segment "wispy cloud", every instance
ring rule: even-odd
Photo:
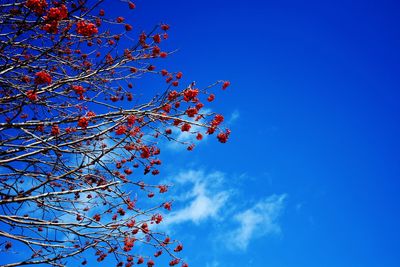
[[[286,194],[276,195],[276,194],[266,197],[255,202],[247,202],[239,188],[234,188],[231,182],[232,178],[228,179],[224,173],[216,171],[207,173],[203,170],[189,170],[180,172],[172,179],[176,186],[177,191],[174,198],[173,211],[166,216],[161,227],[165,229],[171,229],[171,225],[187,223],[197,224],[215,222],[210,224],[215,226],[209,228],[212,237],[216,244],[223,240],[224,246],[233,251],[245,251],[254,239],[261,238],[270,235],[275,235],[281,232],[280,222],[279,220],[285,207]]]
[[[255,205],[245,210],[234,215],[234,220],[239,224],[237,228],[229,232],[224,236],[224,240],[229,242],[228,247],[232,249],[246,250],[248,246],[253,239],[262,237],[271,234],[279,234],[281,230],[279,223],[279,218],[281,215],[284,208],[284,202],[286,198],[286,193],[281,195],[273,195],[256,203]]]
[[[223,174],[219,172],[214,172],[206,175],[203,171],[197,171],[191,170],[189,171],[179,173],[175,178],[175,182],[179,184],[179,186],[184,187],[185,185],[189,185],[189,190],[185,193],[177,196],[176,201],[181,202],[188,203],[181,208],[169,214],[168,215],[165,220],[165,224],[167,225],[186,222],[192,222],[197,224],[207,219],[211,218],[215,219],[226,202],[229,198],[230,192],[226,190],[220,190],[218,184],[224,179]]]
[[[238,110],[234,110],[231,114],[229,118],[227,123],[229,124],[227,125],[231,125],[232,124],[239,119],[240,115],[239,111]]]

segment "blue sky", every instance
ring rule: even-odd
[[[108,6],[109,14],[125,16],[136,29],[148,30],[161,21],[171,25],[170,38],[162,47],[178,51],[166,59],[156,67],[166,66],[172,71],[180,70],[184,73],[183,84],[195,80],[200,88],[219,80],[231,80],[231,86],[225,91],[219,91],[211,110],[223,113],[232,132],[228,143],[222,145],[214,138],[205,139],[191,152],[165,143],[162,148],[163,167],[160,178],[176,185],[168,197],[175,199],[172,211],[165,218],[163,229],[185,244],[182,254],[191,267],[227,267],[249,266],[260,267],[391,267],[400,266],[399,242],[400,164],[399,86],[400,82],[400,19],[398,15],[400,4],[395,1],[180,1],[137,0],[137,10],[120,9],[122,5]],[[145,79],[142,86],[150,86],[152,82]],[[95,266],[97,262],[90,261],[89,266]]]
[[[134,18],[142,27],[149,27],[161,20],[171,24],[169,47],[180,51],[166,60],[169,66],[183,71],[188,82],[195,79],[199,85],[206,85],[220,79],[229,79],[233,85],[215,102],[215,109],[235,118],[231,122],[232,134],[228,144],[220,145],[211,138],[191,152],[173,150],[164,151],[166,170],[162,173],[172,178],[189,173],[198,178],[186,183],[186,192],[193,193],[170,216],[174,217],[204,194],[217,204],[216,194],[225,194],[226,199],[214,214],[188,215],[186,220],[176,220],[169,226],[185,244],[185,255],[191,266],[272,266],[276,267],[383,266],[400,266],[399,242],[400,238],[398,205],[400,201],[399,191],[400,163],[399,118],[400,20],[398,16],[399,4],[394,1],[140,1]],[[238,233],[246,226],[254,229],[242,237],[242,243],[229,234]],[[220,184],[211,182],[207,176],[219,174]],[[204,192],[197,188],[194,181],[204,184]],[[248,226],[246,218],[253,218],[255,226]],[[182,194],[177,183],[177,195]]]

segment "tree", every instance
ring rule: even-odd
[[[216,131],[219,142],[226,143],[230,131],[219,128],[224,116],[210,112],[202,106],[215,99],[211,91],[219,84],[225,90],[229,85],[229,81],[219,81],[203,89],[196,88],[195,84],[181,86],[182,73],[159,70],[153,64],[171,53],[160,50],[161,43],[168,38],[168,24],[160,24],[148,32],[136,32],[124,17],[108,18],[102,8],[103,0],[60,0],[56,1],[36,0],[3,0],[0,4],[0,160],[0,235],[1,257],[18,254],[3,266],[15,266],[33,264],[49,264],[59,266],[75,260],[85,264],[87,255],[95,255],[98,262],[113,256],[118,266],[131,266],[135,263],[146,263],[150,267],[154,265],[154,258],[164,253],[171,257],[170,266],[180,263],[186,266],[177,253],[183,248],[180,243],[165,234],[154,231],[152,227],[162,221],[162,212],[171,209],[171,202],[149,202],[155,195],[167,192],[170,185],[148,183],[143,175],[159,175],[159,142],[179,142],[192,151],[194,144],[179,140],[174,133],[186,132],[200,141],[204,134],[213,135]],[[146,74],[166,79],[166,86],[149,100],[133,85]],[[138,255],[132,247],[138,242],[145,243],[157,251],[153,256]],[[133,2],[120,2],[132,10],[136,9]]]

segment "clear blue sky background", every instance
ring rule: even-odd
[[[137,0],[137,10],[131,12],[123,5],[108,5],[109,14],[127,17],[134,27],[148,30],[161,21],[171,24],[170,39],[162,47],[179,50],[161,63],[172,71],[182,70],[187,85],[194,79],[201,88],[218,80],[230,80],[232,85],[225,91],[219,91],[211,109],[225,114],[227,125],[233,130],[228,144],[221,145],[213,138],[207,138],[191,152],[166,144],[162,148],[163,169],[160,176],[177,184],[170,196],[176,199],[171,213],[166,216],[164,229],[183,242],[185,248],[182,253],[191,267],[395,267],[400,266],[400,193],[400,104],[400,49],[400,4],[396,1],[259,1],[207,0],[199,1],[155,0],[151,1]],[[97,262],[90,261],[88,266],[98,266]]]
[[[399,212],[400,196],[400,142],[399,107],[400,33],[399,3],[395,1],[156,1],[137,1],[137,9],[133,19],[140,27],[149,28],[160,20],[171,24],[169,49],[178,48],[178,52],[166,60],[169,69],[182,70],[188,82],[195,80],[203,86],[220,79],[229,79],[233,85],[220,97],[214,108],[231,118],[232,135],[229,143],[220,146],[215,139],[208,139],[191,154],[184,151],[167,150],[164,155],[167,166],[166,175],[183,174],[189,171],[199,171],[198,179],[209,185],[205,176],[218,170],[223,185],[208,190],[209,198],[219,192],[225,192],[228,198],[216,213],[195,219],[182,220],[172,225],[172,229],[185,245],[185,255],[191,266],[326,267],[389,267],[400,266],[400,216]],[[228,234],[244,228],[244,221],[237,218],[247,210],[264,216],[249,235],[247,245],[231,245],[232,241],[239,241]],[[263,202],[277,205],[277,210],[254,208]],[[271,199],[271,194],[283,201]]]

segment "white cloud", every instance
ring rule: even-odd
[[[240,114],[238,110],[234,110],[231,114],[227,124],[230,125],[234,123],[238,118],[239,120]]]
[[[171,228],[170,226],[175,224],[190,223],[198,224],[211,221],[219,223],[209,229],[213,234],[211,235],[218,244],[222,241],[225,247],[234,251],[245,251],[249,245],[254,239],[279,234],[281,231],[279,220],[285,205],[286,194],[274,195],[264,198],[251,205],[242,199],[243,195],[238,188],[233,188],[226,178],[224,173],[218,172],[206,173],[201,170],[189,170],[180,172],[172,179],[176,185],[177,192],[173,206],[173,211],[169,213],[164,219],[162,227]],[[207,264],[215,264],[211,262]]]
[[[223,180],[223,174],[219,172],[214,172],[210,174],[206,174],[202,171],[195,171],[191,170],[186,172],[182,172],[176,176],[175,181],[181,187],[189,184],[190,188],[187,192],[176,197],[176,201],[187,203],[184,207],[170,213],[166,216],[164,225],[176,224],[186,222],[192,222],[197,224],[209,218],[217,219],[221,209],[225,204],[230,196],[230,192],[226,190],[221,190],[219,185]]]
[[[251,240],[265,236],[269,234],[279,234],[281,230],[278,220],[284,207],[284,201],[286,197],[286,193],[281,195],[273,195],[256,203],[254,206],[234,215],[234,220],[239,223],[239,226],[235,229],[231,231],[225,236],[222,238],[226,241],[229,248],[234,250],[238,249],[243,251],[246,250]]]

